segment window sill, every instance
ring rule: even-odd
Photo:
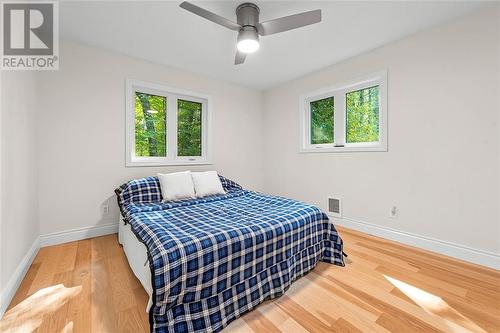
[[[340,153],[361,152],[387,152],[388,150],[386,146],[366,146],[362,147],[358,146],[359,147],[351,146],[346,146],[342,147],[319,147],[315,148],[313,147],[301,148],[298,153]]]
[[[171,166],[176,166],[199,165],[209,165],[214,164],[210,161],[205,159],[199,159],[195,160],[178,160],[156,161],[147,161],[143,160],[137,161],[126,161],[126,167],[148,167]]]

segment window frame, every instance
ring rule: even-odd
[[[158,84],[141,81],[133,79],[126,79],[126,142],[126,167],[149,166],[194,165],[203,165],[212,164],[210,157],[210,136],[212,105],[212,99],[210,95],[179,89],[169,87]],[[167,152],[166,157],[144,157],[135,155],[135,94],[137,91],[153,95],[165,97],[167,106],[166,115],[166,146]],[[177,156],[177,146],[178,130],[177,125],[178,99],[202,103],[202,119],[201,156]]]
[[[384,70],[353,80],[331,87],[324,88],[307,94],[299,96],[300,128],[300,143],[299,152],[304,153],[333,152],[372,152],[374,151],[383,152],[387,151],[387,71]],[[346,137],[347,120],[346,97],[347,93],[368,88],[379,86],[379,142],[353,143],[346,143]],[[311,144],[311,115],[310,103],[329,97],[334,97],[334,142],[327,144]]]

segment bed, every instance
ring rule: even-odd
[[[251,310],[264,301],[282,295],[294,281],[314,268],[319,260],[344,267],[342,241],[326,214],[316,207],[295,200],[248,191],[229,179],[219,176],[226,194],[202,198],[167,202],[162,202],[160,186],[158,177],[149,177],[130,181],[115,190],[122,215],[119,231],[119,238],[132,269],[150,296],[148,308],[151,332],[218,332],[234,319]]]

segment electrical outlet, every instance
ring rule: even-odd
[[[389,216],[392,218],[397,218],[398,216],[398,208],[396,206],[392,206],[390,209]]]
[[[109,206],[108,204],[104,204],[102,207],[102,213],[104,214],[108,214],[109,212]]]

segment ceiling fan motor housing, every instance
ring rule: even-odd
[[[259,15],[260,11],[258,5],[251,3],[243,3],[237,7],[236,11],[237,19],[237,23],[243,27],[251,26],[255,29],[257,28],[259,21]]]

